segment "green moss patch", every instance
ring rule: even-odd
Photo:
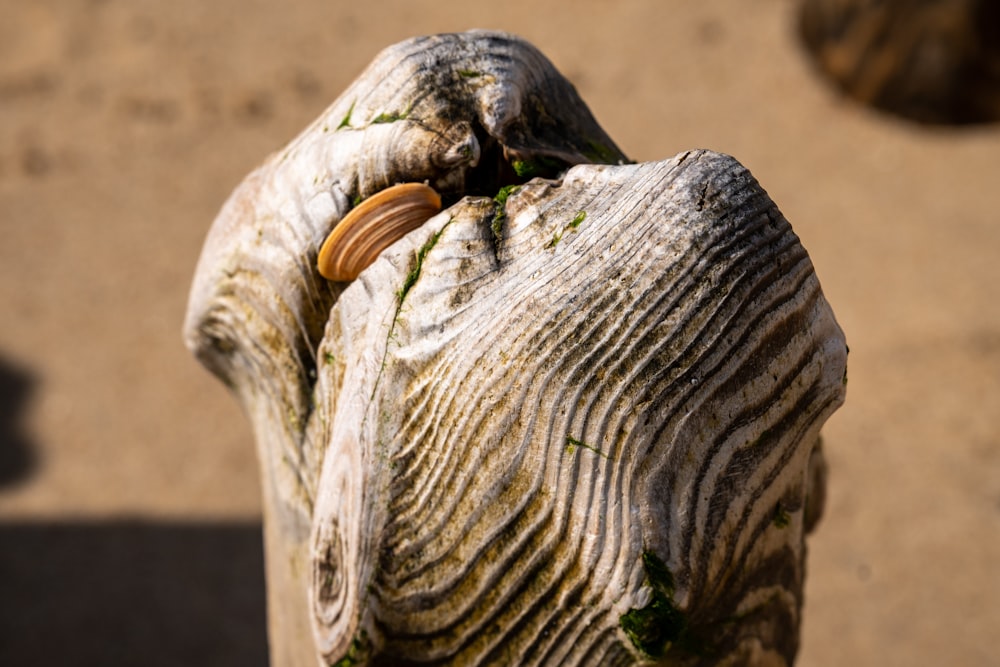
[[[620,626],[633,645],[645,654],[654,658],[661,658],[670,650],[673,645],[683,639],[687,628],[686,616],[676,606],[673,601],[675,586],[672,574],[664,562],[651,551],[643,551],[642,558],[647,583],[653,591],[650,602],[640,609],[632,608],[620,617]]]
[[[604,458],[609,459],[608,455],[599,449],[567,435],[566,440],[566,451],[571,454],[575,452],[577,447],[588,450]]]
[[[397,293],[399,304],[401,306],[407,294],[419,277],[424,259],[431,249],[435,246],[445,229],[451,221],[446,224],[431,237],[417,252],[414,265],[404,279],[404,281]]]
[[[371,644],[365,631],[361,630],[359,634],[353,639],[346,655],[336,662],[330,663],[330,667],[352,667],[367,663],[371,652]]]
[[[503,224],[506,219],[506,203],[511,194],[515,192],[519,189],[520,185],[509,185],[501,188],[493,198],[496,205],[496,209],[491,227],[495,240],[499,242],[502,238],[502,230]]]
[[[371,120],[371,124],[380,124],[397,122],[408,118],[411,111],[411,107],[407,107],[404,111],[386,112],[381,113]]]
[[[581,210],[575,216],[560,232],[555,233],[550,241],[546,244],[545,248],[550,249],[555,248],[567,231],[575,232],[586,218],[586,212]]]
[[[586,157],[594,163],[613,164],[617,164],[620,158],[618,152],[603,143],[592,140],[587,140],[587,147],[583,152]]]
[[[779,502],[776,507],[772,520],[774,526],[780,529],[786,528],[791,523],[791,517],[788,511],[783,507],[782,503]]]
[[[561,160],[545,156],[535,156],[537,157],[522,159],[513,159],[510,164],[514,171],[519,177],[526,178],[532,178],[538,176],[550,178],[556,177],[560,173],[566,169],[567,165]]]
[[[351,118],[354,108],[355,102],[352,102],[346,114],[339,124],[336,129],[339,130],[350,126]]]

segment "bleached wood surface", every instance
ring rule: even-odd
[[[471,33],[414,40],[388,49],[319,120],[242,184],[210,232],[194,284],[186,330],[188,345],[242,398],[257,435],[264,477],[271,638],[274,664],[361,663],[381,655],[469,664],[630,664],[663,654],[687,664],[784,664],[795,656],[800,617],[806,516],[820,492],[819,427],[843,399],[846,347],[806,255],[783,217],[749,173],[732,158],[701,150],[642,165],[568,165],[625,161],[568,85],[533,48],[507,35]],[[347,287],[321,280],[314,266],[318,244],[355,201],[397,181],[429,181],[452,206],[401,240]],[[518,181],[514,166],[546,175],[494,200],[501,186]]]

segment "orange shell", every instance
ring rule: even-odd
[[[441,198],[434,189],[422,183],[405,183],[389,187],[371,196],[353,209],[336,225],[323,244],[319,252],[317,265],[321,275],[332,281],[353,281],[362,270],[372,263],[383,250],[410,231],[417,228],[441,210]]]

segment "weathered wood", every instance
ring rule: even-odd
[[[628,165],[573,91],[534,48],[508,35],[478,32],[406,41],[387,50],[316,123],[239,187],[212,228],[196,275],[185,332],[189,345],[242,399],[257,436],[264,480],[272,652],[274,664],[398,664],[401,659],[458,664],[630,664],[667,657],[679,664],[789,664],[797,651],[806,526],[815,522],[823,477],[817,432],[843,399],[846,347],[806,254],[781,214],[749,173],[731,157],[695,150],[662,162]],[[351,284],[329,283],[314,268],[319,244],[354,201],[400,181],[424,181],[441,191],[448,208],[391,246]]]
[[[307,540],[325,445],[307,436],[317,364],[316,351],[330,308],[344,287],[321,278],[314,267],[321,240],[355,203],[397,182],[428,181],[451,202],[466,193],[490,193],[515,178],[514,169],[550,174],[570,163],[623,159],[623,155],[597,124],[573,89],[538,51],[521,40],[497,33],[476,32],[414,39],[384,50],[330,108],[286,148],[274,155],[237,188],[211,228],[194,278],[185,328],[186,343],[199,359],[238,394],[254,427],[262,469],[269,590],[270,635],[275,664],[306,664],[305,656],[312,655],[304,580],[310,559]]]
[[[980,123],[1000,120],[1000,4],[993,0],[801,0],[800,31],[805,45],[814,58],[820,70],[848,95],[863,103],[919,122],[953,124]]]

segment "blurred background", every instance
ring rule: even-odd
[[[958,120],[884,111],[889,75],[851,76],[908,62],[912,50],[884,56],[884,29],[875,49],[837,23],[827,34],[821,8],[802,39],[804,0],[641,0],[558,3],[389,0],[381,3],[153,0],[0,0],[0,665],[267,665],[258,473],[251,433],[234,399],[183,348],[179,335],[191,277],[205,233],[224,199],[245,174],[317,116],[383,47],[413,35],[484,27],[517,32],[537,45],[576,86],[602,125],[632,159],[654,161],[697,146],[733,154],[756,175],[801,237],[850,344],[848,401],[824,428],[831,481],[825,517],[811,538],[800,666],[1000,665],[1000,329],[1000,126],[966,116]],[[848,0],[811,4],[847,7]]]

